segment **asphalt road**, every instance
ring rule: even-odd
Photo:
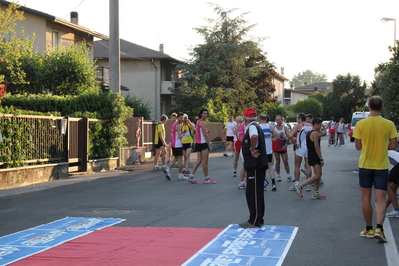
[[[210,154],[210,177],[217,181],[217,184],[192,184],[185,181],[177,181],[177,170],[172,168],[172,181],[166,180],[162,171],[152,171],[152,162],[130,167],[127,171],[111,172],[45,183],[25,188],[0,191],[0,237],[66,217],[84,217],[123,218],[127,220],[115,226],[125,227],[180,227],[203,228],[224,228],[231,224],[247,221],[248,215],[244,191],[237,189],[238,177],[232,177],[232,157],[223,157],[221,151]],[[388,236],[389,244],[378,244],[376,240],[360,238],[359,233],[365,226],[362,215],[360,191],[357,180],[357,165],[359,153],[348,139],[346,145],[339,147],[327,147],[327,140],[322,139],[322,151],[325,162],[322,177],[326,185],[320,189],[321,194],[326,195],[327,200],[310,200],[311,192],[304,192],[304,198],[299,198],[296,193],[288,190],[294,184],[288,181],[282,168],[283,181],[277,183],[277,192],[272,192],[269,184],[265,196],[266,208],[265,225],[276,225],[297,226],[299,230],[283,264],[284,266],[295,265],[399,265],[397,243],[399,243],[399,219],[391,219],[384,225],[387,233],[392,231],[392,235]],[[290,167],[293,175],[293,151],[289,150]],[[202,168],[195,173],[198,180],[202,180]],[[192,163],[197,157],[193,154]],[[302,173],[301,180],[305,179]]]

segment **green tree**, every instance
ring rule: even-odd
[[[300,113],[311,114],[315,117],[322,117],[323,113],[323,110],[322,103],[317,100],[313,98],[307,98],[309,99],[300,100],[295,104],[290,106],[290,109],[295,113]]]
[[[367,86],[364,80],[363,83],[358,75],[352,75],[349,73],[346,75],[339,75],[335,78],[331,84],[334,91],[330,92],[333,96],[327,97],[325,104],[330,104],[330,108],[331,116],[338,118],[343,118],[347,121],[350,121],[353,112],[359,110],[363,110],[366,101],[365,90]]]
[[[185,81],[183,86],[174,90],[176,104],[175,109],[185,110],[189,108],[188,113],[197,113],[199,108],[204,106],[212,98],[215,114],[223,109],[223,103],[230,103],[226,106],[228,114],[239,114],[248,107],[256,107],[265,101],[270,99],[275,87],[271,82],[275,73],[273,65],[268,62],[259,45],[261,38],[253,39],[246,39],[247,33],[256,25],[251,25],[244,19],[245,13],[235,17],[230,17],[236,9],[225,10],[219,6],[214,5],[214,10],[217,15],[217,19],[207,19],[210,25],[194,29],[204,37],[204,43],[193,48],[191,53],[192,59],[177,66],[184,74]]]
[[[20,59],[25,50],[30,47],[29,43],[30,41],[26,40],[23,33],[21,38],[17,38],[14,28],[18,20],[24,20],[23,11],[18,11],[19,5],[12,3],[4,10],[0,10],[0,83],[7,81],[8,85],[8,92],[13,84],[25,83],[25,74],[21,67],[21,63]]]
[[[272,122],[273,121],[274,121],[276,116],[279,115],[285,118],[288,116],[288,113],[286,109],[281,103],[280,101],[276,102],[266,102],[262,104],[260,109],[260,113],[267,114]]]
[[[324,74],[322,74],[316,73],[310,70],[306,70],[304,71],[299,73],[292,78],[292,80],[294,87],[300,87],[305,85],[305,84],[309,85],[310,84],[322,82],[327,82],[327,76]]]
[[[384,63],[379,64],[374,70],[375,72],[375,79],[372,84],[372,88],[371,95],[379,95],[383,98],[384,102],[384,109],[382,110],[386,118],[392,120],[397,126],[399,123],[399,75],[398,77],[399,69],[399,62],[398,41],[395,47],[390,47],[388,48],[392,55],[389,61]]]

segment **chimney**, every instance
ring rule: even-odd
[[[160,44],[159,47],[159,52],[164,53],[164,44]]]
[[[281,75],[285,76],[284,75],[284,67],[281,67]]]
[[[74,11],[73,10],[70,14],[70,22],[78,25],[78,12]]]

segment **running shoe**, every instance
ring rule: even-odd
[[[236,177],[237,176],[237,172],[238,171],[234,170],[233,175],[233,177]]]
[[[203,183],[206,184],[216,184],[216,181],[215,181],[210,178],[206,179],[205,178]]]
[[[277,181],[280,182],[282,181],[281,175],[278,175],[277,177]]]
[[[154,165],[153,170],[155,171],[163,169],[157,165]]]
[[[399,218],[399,211],[393,210],[391,212],[386,214],[386,217],[391,218]]]
[[[382,230],[379,228],[378,227],[375,231],[374,238],[378,240],[379,243],[387,243],[388,241],[385,236],[383,230]]]
[[[326,199],[326,196],[324,196],[318,193],[319,194],[316,194],[312,193],[311,199],[317,200],[320,199]]]
[[[223,156],[228,157],[228,154],[225,152],[223,155]]]
[[[295,185],[295,190],[299,197],[302,198],[303,198],[302,191],[303,188],[299,185]]]
[[[306,191],[310,192],[311,190],[311,186],[310,185],[306,185],[305,187],[305,191]]]
[[[296,191],[296,190],[295,186],[291,187],[288,189],[291,191]]]
[[[246,186],[244,182],[243,183],[239,183],[238,188],[239,189],[246,189]]]
[[[167,162],[167,164],[171,162],[171,159],[167,159],[166,164]]]
[[[179,173],[178,178],[179,181],[186,180],[187,179],[184,174],[180,174]]]
[[[319,183],[320,186],[324,186],[324,183],[322,179],[321,180],[320,178]]]
[[[295,181],[291,176],[287,176],[287,182],[294,182]]]
[[[183,170],[182,172],[183,176],[185,174],[187,174],[187,170]]]
[[[272,191],[276,191],[277,190],[276,185],[272,185]]]
[[[164,172],[166,179],[171,180],[170,173],[170,169],[171,168],[168,167],[164,168]]]
[[[368,231],[366,229],[360,232],[360,234],[361,237],[367,238],[371,239],[374,238],[375,231],[372,229]]]
[[[199,182],[193,177],[188,177],[187,180],[188,181],[191,183],[196,184]]]

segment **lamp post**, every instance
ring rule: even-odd
[[[394,21],[394,47],[396,47],[396,19],[390,18],[383,18],[380,20],[384,23],[385,23],[389,21]]]

